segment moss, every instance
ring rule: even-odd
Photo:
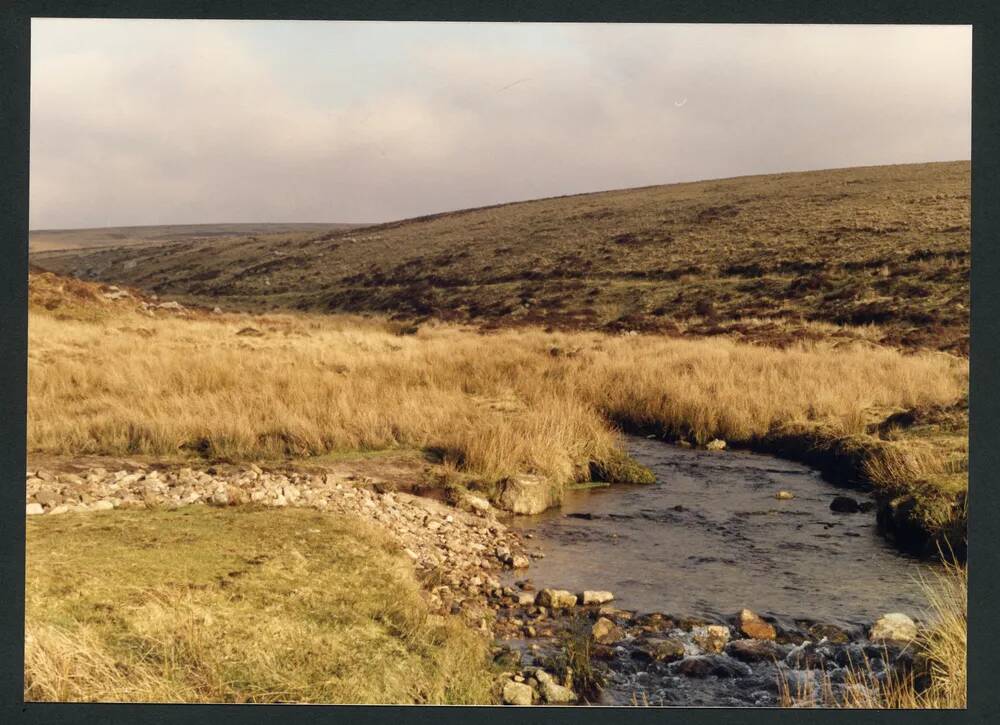
[[[619,483],[651,484],[656,482],[655,476],[650,469],[642,465],[626,454],[622,453],[609,459],[598,461],[590,461],[590,472],[591,480],[595,482]]]

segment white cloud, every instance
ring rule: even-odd
[[[511,26],[494,33],[461,25],[386,26],[282,25],[236,23],[36,20],[33,26],[31,224],[34,228],[212,221],[373,221],[521,198],[745,173],[969,157],[971,36],[968,28],[624,26]]]

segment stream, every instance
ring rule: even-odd
[[[785,631],[806,633],[812,624],[833,625],[846,633],[854,649],[872,646],[863,637],[873,621],[886,612],[902,612],[920,621],[927,606],[918,580],[928,564],[901,553],[877,531],[874,510],[840,514],[829,507],[834,497],[848,495],[864,504],[867,495],[838,488],[804,465],[750,452],[687,449],[644,438],[630,437],[627,445],[634,458],[655,472],[657,483],[568,491],[561,508],[514,520],[512,526],[530,538],[545,557],[532,562],[530,576],[535,585],[579,591],[600,589],[614,592],[614,607],[641,613],[662,612],[674,618],[693,617],[728,623],[739,609],[747,607]],[[774,669],[732,661],[737,673],[726,673],[722,653],[717,675],[678,679],[675,667],[642,666],[621,645],[608,656],[613,674],[601,702],[628,705],[637,691],[654,693],[665,704],[696,705],[775,704]],[[803,635],[780,651],[794,660]],[[795,497],[785,500],[776,498],[777,491],[788,491]],[[839,655],[829,651],[831,663]]]

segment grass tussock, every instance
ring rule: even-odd
[[[195,455],[247,458],[324,455],[334,451],[413,447],[440,450],[446,463],[490,481],[521,472],[541,473],[561,483],[590,479],[592,461],[612,466],[621,456],[621,442],[609,422],[654,429],[698,442],[721,438],[738,445],[786,428],[823,428],[833,435],[862,435],[879,411],[952,404],[966,394],[967,361],[941,353],[902,354],[890,349],[859,345],[834,349],[820,342],[778,350],[720,339],[688,340],[649,336],[612,336],[599,333],[547,333],[537,329],[506,330],[488,336],[450,325],[424,325],[417,334],[399,336],[382,323],[313,316],[150,318],[131,313],[98,321],[59,319],[39,311],[30,318],[28,444],[34,453]],[[238,336],[248,324],[261,329],[261,336]]]
[[[222,510],[192,507],[173,512],[153,511],[64,516],[28,521],[25,664],[25,700],[35,701],[421,703],[490,703],[491,675],[486,641],[456,620],[429,614],[408,561],[382,534],[356,521],[305,510]]]

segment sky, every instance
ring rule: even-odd
[[[965,26],[498,24],[287,21],[36,19],[32,20],[30,225],[32,229],[227,222],[377,222],[495,203],[590,191],[774,172],[971,158],[971,27]]]

